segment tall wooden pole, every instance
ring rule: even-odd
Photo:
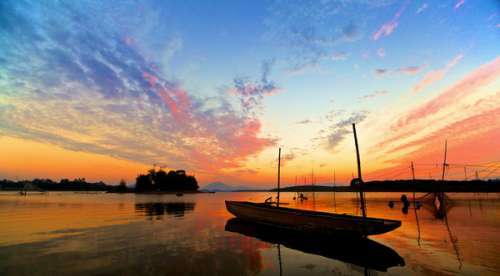
[[[445,145],[444,158],[443,165],[442,176],[442,180],[444,183],[445,171],[447,164],[446,162],[447,158],[447,140],[445,140]]]
[[[413,190],[413,199],[415,205],[415,190],[416,186],[415,177],[415,173],[413,161],[411,163],[412,177],[414,189]]]
[[[355,125],[354,123],[352,124],[354,137],[356,150],[357,164],[358,173],[359,189],[360,198],[363,217],[366,217],[366,211],[365,200],[363,190],[363,186],[362,181],[363,183],[361,172],[361,164],[360,160],[359,149]]]
[[[334,168],[333,173],[333,192],[334,208],[335,213],[336,211],[336,196],[335,192],[336,186],[336,173]]]
[[[281,152],[281,148],[279,148],[278,165],[278,172],[277,187],[278,185],[277,194],[277,207],[279,207],[280,199],[280,162]]]
[[[418,231],[418,235],[417,240],[419,247],[420,245],[420,230],[419,221],[418,217],[417,210],[415,191],[416,187],[415,176],[415,171],[413,161],[411,163],[412,176],[413,184],[414,188],[413,189],[413,197],[414,211],[416,219],[417,227]]]

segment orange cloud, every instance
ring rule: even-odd
[[[488,85],[498,79],[500,75],[500,57],[498,57],[490,62],[481,66],[458,83],[442,93],[438,96],[425,104],[411,111],[397,122],[397,127],[402,127],[404,126],[425,118],[430,115],[434,114],[443,108],[451,105],[466,96],[475,92],[480,87]]]
[[[420,81],[420,82],[415,85],[413,89],[413,93],[416,93],[424,89],[434,83],[444,78],[444,77],[448,72],[448,71],[459,63],[463,57],[463,55],[461,54],[457,56],[452,60],[444,67],[440,69],[428,72]]]

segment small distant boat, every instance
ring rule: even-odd
[[[360,189],[360,202],[363,216],[358,216],[321,212],[280,207],[280,164],[281,148],[279,149],[278,162],[278,188],[277,201],[275,205],[266,203],[256,203],[240,201],[226,201],[226,207],[228,211],[237,217],[248,221],[296,231],[326,234],[346,234],[350,236],[364,236],[382,234],[393,230],[401,226],[401,221],[378,218],[367,217],[366,212],[366,207],[362,185],[360,160],[355,126],[353,123],[353,129],[355,141],[358,170],[358,182]]]
[[[179,197],[183,196],[183,193],[176,193],[176,196]]]
[[[242,219],[285,229],[303,232],[326,234],[342,234],[358,236],[382,234],[395,229],[401,226],[401,222],[396,220],[392,220],[331,213],[296,209],[291,208],[279,207],[263,203],[257,203],[238,201],[226,201],[226,207],[228,211],[237,217]]]

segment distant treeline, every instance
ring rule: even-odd
[[[189,192],[197,191],[199,187],[198,188],[198,183],[195,177],[191,175],[187,175],[184,170],[172,170],[167,173],[161,169],[157,171],[153,169],[149,170],[148,174],[140,174],[136,179],[135,193],[160,192],[174,192],[178,191]]]
[[[461,181],[453,180],[442,181],[438,180],[428,180],[418,179],[416,180],[392,180],[372,181],[364,182],[362,187],[364,191],[373,192],[409,192],[413,191],[420,192],[435,192],[439,191],[448,192],[500,192],[500,179],[480,180]],[[309,185],[293,186],[282,188],[281,191],[296,192],[316,192],[327,191],[350,192],[359,191],[359,186],[354,180],[350,186],[335,186],[337,187],[322,185]],[[271,191],[276,191],[276,189],[272,189]]]
[[[439,180],[431,180],[418,179],[414,180],[395,180],[375,181],[371,181],[363,183],[363,190],[368,191],[387,191],[391,190],[398,191],[407,191],[428,192],[442,191],[445,192],[500,192],[500,179],[480,180],[471,180],[467,181],[455,180],[447,180],[443,181]],[[351,187],[356,188],[356,185],[351,185]]]
[[[85,181],[85,178],[79,178],[72,180],[66,179],[62,179],[58,182],[54,181],[50,179],[40,179],[16,181],[6,180],[0,180],[0,190],[31,190],[54,191],[108,191],[116,187],[114,186],[108,185],[103,182],[96,182],[94,183]]]

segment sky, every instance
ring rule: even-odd
[[[286,185],[310,183],[328,183],[348,184],[357,168],[351,123],[356,123],[364,180],[406,178],[411,176],[410,163],[414,161],[417,178],[438,178],[447,140],[447,178],[460,179],[477,173],[480,178],[500,176],[500,2],[463,0],[443,1],[342,0],[304,1],[131,1],[51,1],[5,0],[0,4],[0,179],[65,178],[83,177],[91,181],[103,181],[113,184],[123,179],[132,185],[136,176],[157,165],[167,169],[184,169],[203,185],[215,181],[254,187],[272,187],[276,181],[278,147],[282,149],[282,182]]]

